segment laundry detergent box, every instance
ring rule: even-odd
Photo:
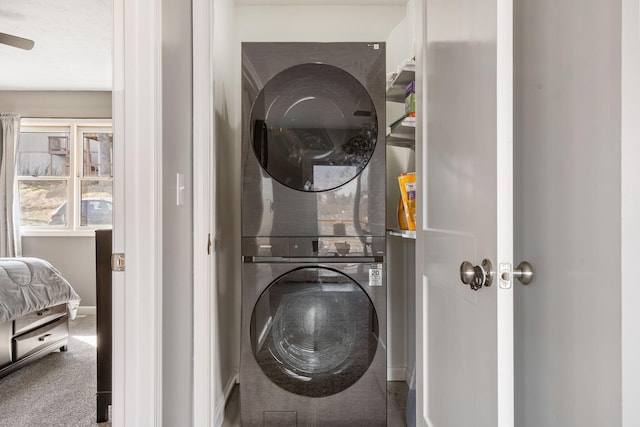
[[[410,173],[404,173],[398,177],[403,205],[409,231],[410,230],[416,230],[416,224],[415,220],[416,210],[416,180],[415,171]]]

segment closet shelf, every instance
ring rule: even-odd
[[[389,235],[394,236],[400,237],[408,239],[416,239],[416,231],[414,230],[406,230],[395,228],[389,228],[391,229],[387,229]]]
[[[411,148],[415,146],[415,117],[407,117],[395,123],[387,129],[386,141],[387,145],[407,147]]]
[[[393,102],[404,103],[406,95],[405,93],[407,85],[411,82],[415,80],[415,61],[411,60],[400,65],[398,71],[390,75],[390,77],[387,82],[387,101]]]
[[[386,142],[387,146],[391,146],[407,148],[414,149],[415,147],[415,139],[411,138],[400,137],[391,135],[386,136]]]

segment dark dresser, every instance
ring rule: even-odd
[[[112,244],[112,230],[97,230],[95,235],[96,253],[96,306],[97,360],[97,422],[103,422],[108,421],[108,411],[112,401],[112,273],[111,266]]]

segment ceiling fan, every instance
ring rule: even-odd
[[[16,36],[0,32],[0,43],[26,50],[31,50],[34,46],[34,41],[32,40]]]

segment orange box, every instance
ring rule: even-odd
[[[415,230],[416,228],[415,216],[416,212],[416,182],[415,171],[410,173],[404,173],[398,177],[402,200],[409,230]]]

